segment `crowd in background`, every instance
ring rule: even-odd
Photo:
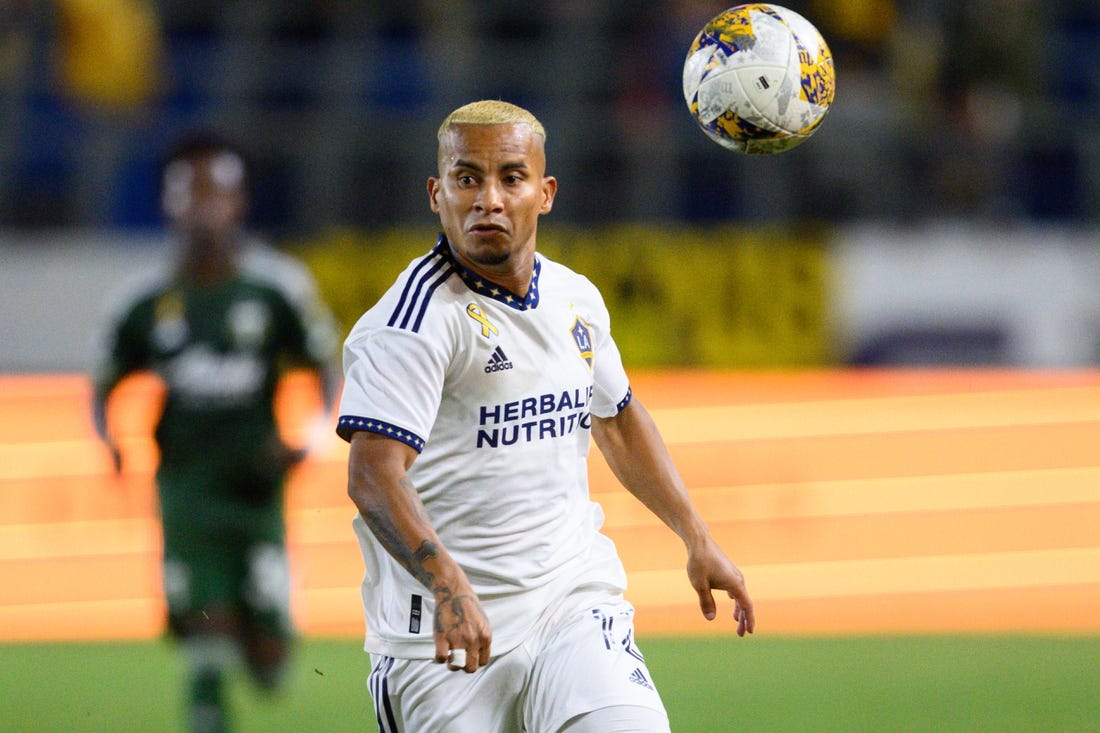
[[[0,5],[0,227],[146,227],[158,223],[157,169],[166,141],[192,126],[213,126],[244,141],[259,172],[253,216],[270,229],[294,233],[337,223],[373,227],[428,219],[424,182],[434,167],[434,128],[444,112],[472,98],[501,98],[530,107],[554,132],[548,142],[562,188],[554,216],[569,221],[909,221],[934,217],[1086,223],[1097,219],[1100,183],[1087,173],[1097,167],[1100,100],[1100,3],[1065,0],[786,0],[780,3],[812,19],[832,47],[837,69],[837,101],[813,141],[783,155],[762,159],[728,154],[696,129],[682,100],[680,74],[684,53],[698,29],[733,0],[562,0],[540,4],[519,0],[234,0],[210,4],[185,0],[5,0]]]

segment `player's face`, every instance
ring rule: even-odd
[[[428,180],[431,209],[440,216],[442,228],[459,260],[474,272],[489,276],[528,274],[533,263],[538,216],[550,211],[557,186],[555,178],[545,176],[545,154],[543,137],[534,133],[527,124],[502,124],[498,125],[455,125],[439,141],[439,177]]]
[[[197,240],[220,242],[229,239],[241,224],[246,208],[243,163],[237,155],[225,153],[199,156],[192,159],[176,161],[169,165],[165,173],[163,206],[167,216],[174,226],[187,236]]]

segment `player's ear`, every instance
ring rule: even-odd
[[[439,213],[438,197],[441,185],[440,179],[435,177],[429,177],[427,181],[427,188],[430,204],[430,210],[434,213]]]
[[[549,176],[544,176],[542,184],[543,203],[540,209],[540,214],[545,214],[550,212],[552,208],[553,202],[557,189],[557,183],[556,178]]]

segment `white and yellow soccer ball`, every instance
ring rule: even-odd
[[[815,26],[798,13],[776,5],[755,3],[732,7],[711,19],[695,38],[688,51],[683,70],[683,91],[689,110],[705,134],[728,149],[747,154],[781,153],[802,143],[818,129],[835,97],[835,76],[833,59],[827,44]]]

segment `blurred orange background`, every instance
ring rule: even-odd
[[[757,605],[759,634],[975,631],[1094,632],[1100,629],[1100,371],[830,370],[774,373],[651,372],[634,375],[634,393],[654,414],[696,504],[747,579]],[[132,378],[111,401],[112,424],[123,445],[126,471],[115,478],[87,415],[91,387],[82,375],[0,376],[0,640],[152,638],[162,632],[159,547],[153,474],[156,456],[150,435],[159,386],[150,378]],[[294,611],[300,630],[309,635],[359,635],[363,625],[359,598],[360,558],[350,525],[355,510],[346,496],[346,446],[330,432],[309,460],[293,473],[287,492],[288,538],[296,580]],[[683,571],[686,556],[677,538],[620,487],[594,449],[590,464],[593,497],[604,505],[608,531],[624,557],[640,633],[733,633],[732,604],[720,602],[720,620],[704,622]],[[293,375],[284,386],[280,411],[287,424],[301,425],[317,408],[307,376]]]

